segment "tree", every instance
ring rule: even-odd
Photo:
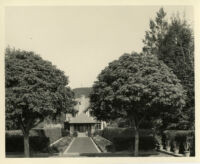
[[[73,105],[75,104],[74,97],[73,93],[69,87],[67,87],[68,82],[68,78],[65,76],[63,71],[61,71],[49,62],[44,60],[39,56],[31,52],[24,51],[7,48],[5,55],[5,67],[6,105],[6,129],[15,128],[19,128],[22,130],[24,137],[24,152],[26,157],[30,156],[29,143],[29,131],[38,124],[48,117],[53,119],[58,115],[64,113],[73,111]]]
[[[139,132],[140,126],[143,120],[147,119],[151,116],[157,117],[163,112],[167,112],[170,114],[181,112],[181,110],[185,103],[184,91],[178,79],[164,63],[159,61],[154,55],[144,55],[135,53],[130,55],[129,54],[125,54],[118,59],[110,63],[98,76],[98,80],[94,83],[90,97],[90,105],[93,114],[97,119],[106,121],[111,120],[118,118],[123,118],[129,120],[130,124],[135,130],[135,156],[139,155],[138,154],[139,144]]]
[[[177,16],[171,18],[171,23],[167,32],[164,38],[160,44],[158,54],[158,58],[164,62],[167,66],[171,68],[180,81],[187,93],[186,105],[184,109],[183,115],[180,116],[178,122],[179,122],[176,126],[179,128],[185,129],[189,129],[194,128],[194,41],[193,32],[191,28],[188,24],[186,20],[182,20]]]
[[[194,69],[194,43],[193,30],[188,24],[186,20],[180,18],[178,14],[172,17],[170,22],[168,23],[165,19],[166,14],[162,7],[157,14],[157,16],[154,21],[150,19],[150,29],[146,33],[144,41],[143,53],[148,54],[155,54],[158,58],[158,59],[163,61],[166,65],[172,69],[173,73],[177,76],[187,93],[186,105],[185,106],[182,113],[173,117],[166,115],[163,116],[163,128],[174,129],[194,129]],[[169,119],[172,122],[169,125]]]
[[[145,39],[143,41],[144,44],[143,51],[144,54],[158,54],[158,50],[160,45],[160,42],[163,40],[166,33],[168,29],[168,23],[165,19],[166,13],[165,13],[163,8],[159,8],[161,9],[157,12],[157,18],[156,16],[155,20],[150,20],[149,28],[150,28],[149,30],[145,32]]]

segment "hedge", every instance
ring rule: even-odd
[[[18,136],[14,135],[16,136],[7,136],[6,139],[6,152],[23,152],[24,150],[24,140],[23,136]],[[41,152],[45,151],[45,149],[49,146],[50,142],[48,138],[47,137],[35,136],[30,136],[29,140],[30,146],[31,153],[32,152]]]
[[[63,128],[61,129],[62,137],[70,136],[70,131],[66,129]]]
[[[106,128],[101,131],[97,131],[96,134],[98,134],[98,133],[105,138],[111,141],[113,141],[113,138],[117,136],[120,137],[133,137],[135,133],[135,130],[132,128]],[[144,129],[140,129],[139,132],[140,137],[143,136],[153,136],[152,130]]]
[[[52,143],[61,138],[62,136],[61,128],[55,127],[57,128],[49,128],[33,129],[31,130],[29,135],[30,145],[30,149],[33,151],[42,151],[46,148]],[[6,131],[6,152],[23,152],[24,148],[24,144],[22,131],[20,130],[9,130],[11,131]]]
[[[62,133],[61,128],[57,127],[53,127],[55,128],[50,128],[38,129],[36,130],[40,130],[43,134],[44,131],[44,135],[49,138],[50,142],[51,143],[52,143],[61,138],[62,137]]]
[[[127,150],[129,149],[132,150],[134,149],[135,139],[134,137],[116,137],[113,139],[113,143],[115,147],[115,149],[116,151]],[[155,141],[153,137],[151,136],[140,136],[139,141],[139,149],[142,150],[151,150],[155,149]]]
[[[112,142],[115,150],[118,151],[130,149],[133,149],[134,145],[134,133],[135,133],[134,129],[130,128],[106,128],[100,131],[101,130],[99,130],[94,133],[95,135],[99,135],[107,139]],[[139,130],[140,139],[139,140],[139,149],[142,150],[149,150],[154,149],[156,144],[154,139],[152,131],[147,129],[143,129]]]
[[[190,148],[191,156],[195,156],[195,132],[192,130],[167,130],[163,132],[162,141],[165,148],[166,144],[165,144],[168,139],[169,143],[170,141],[171,151],[173,151],[173,143],[174,141],[179,144],[179,153],[184,154],[185,149],[184,148],[184,144],[186,141],[187,139],[190,143]]]

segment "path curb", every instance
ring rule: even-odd
[[[67,148],[63,153],[63,154],[67,154],[67,152],[73,143],[76,138],[73,138],[73,139],[70,144],[69,144]]]
[[[61,138],[50,144],[50,148],[51,147],[55,144],[57,143],[65,137],[61,137]]]
[[[184,157],[184,155],[180,154],[175,154],[175,153],[170,151],[170,152],[163,149],[164,150],[156,150],[159,152],[163,153],[174,156],[175,157]]]
[[[101,151],[96,144],[91,137],[89,137],[95,147],[100,154],[101,152]]]

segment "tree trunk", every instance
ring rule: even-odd
[[[134,156],[138,156],[139,154],[139,131],[136,127],[135,129],[135,141],[134,152]]]
[[[29,144],[29,134],[24,134],[24,153],[25,157],[30,157],[30,153]]]

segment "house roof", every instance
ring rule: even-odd
[[[91,117],[89,117],[84,113],[82,113],[76,116],[77,117],[72,117],[69,122],[70,124],[81,123],[99,123]]]

